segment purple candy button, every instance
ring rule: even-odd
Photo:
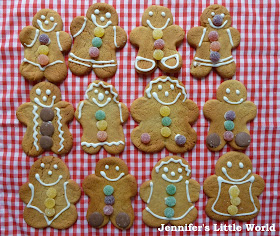
[[[104,206],[103,210],[104,214],[109,216],[110,215],[112,214],[114,209],[113,208],[113,207],[109,205],[105,205],[107,206]]]
[[[233,121],[235,119],[236,115],[234,111],[230,110],[231,111],[227,111],[224,116],[225,120],[229,120]]]
[[[115,203],[115,199],[114,196],[110,195],[111,196],[105,196],[105,200],[104,201],[106,205],[113,205]]]
[[[216,15],[214,16],[212,21],[215,26],[221,26],[223,22],[223,17],[220,15]]]
[[[175,136],[175,141],[178,146],[184,146],[184,145],[186,142],[186,137],[182,135],[178,134]]]
[[[50,39],[49,40],[49,36],[45,34],[41,34],[39,37],[39,40],[40,44],[44,45],[48,44]]]
[[[220,57],[220,53],[215,51],[212,51],[210,54],[210,59],[213,63],[217,63],[219,61]]]

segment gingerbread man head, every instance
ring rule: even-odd
[[[48,9],[43,9],[36,13],[36,14],[33,19],[32,23],[34,27],[39,29],[43,31],[44,32],[50,32],[55,31],[53,32],[62,31],[63,27],[63,23],[61,18],[59,14],[56,12],[52,10]]]

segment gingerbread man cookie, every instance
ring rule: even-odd
[[[72,21],[70,29],[72,35],[74,39],[74,44],[69,57],[69,69],[76,75],[83,75],[88,74],[93,70],[98,77],[103,79],[112,77],[116,73],[117,67],[116,50],[124,47],[127,40],[126,32],[122,28],[118,26],[118,15],[116,11],[112,6],[105,3],[96,3],[91,5],[86,14],[86,17],[82,16],[77,17]]]
[[[32,26],[27,26],[21,31],[19,36],[21,44],[24,46],[24,59],[20,67],[20,72],[25,79],[32,81],[40,81],[45,77],[48,81],[56,83],[64,80],[67,75],[67,67],[63,56],[70,51],[72,41],[70,35],[62,30],[63,28],[63,23],[59,14],[53,10],[47,9],[43,9],[36,13],[32,22]]]
[[[128,109],[123,103],[119,102],[117,91],[113,86],[105,82],[96,80],[88,86],[85,96],[86,100],[81,101],[78,105],[75,115],[76,119],[83,126],[83,133],[81,145],[84,151],[90,154],[96,154],[103,147],[108,153],[115,154],[121,153],[124,149],[125,145],[125,138],[122,125],[127,121],[129,114]]]
[[[197,210],[194,206],[193,203],[197,201],[199,197],[200,187],[199,183],[191,178],[191,170],[187,161],[180,157],[176,156],[168,156],[158,161],[152,171],[152,180],[147,181],[140,186],[140,197],[147,205],[143,212],[143,219],[144,223],[151,227],[159,227],[163,224],[169,224],[179,226],[194,222],[197,217]]]
[[[215,4],[216,5],[211,5],[204,10],[200,18],[201,26],[192,28],[187,34],[187,39],[189,44],[196,49],[196,53],[193,62],[192,62],[190,71],[193,76],[197,78],[201,78],[207,76],[213,67],[222,78],[229,79],[234,76],[236,69],[236,65],[232,55],[231,50],[237,47],[240,42],[240,35],[239,31],[231,26],[231,16],[227,9],[223,6]]]
[[[78,184],[74,181],[70,179],[70,174],[68,168],[62,160],[56,157],[50,156],[46,156],[37,160],[32,166],[29,173],[29,182],[22,185],[19,192],[21,200],[27,205],[24,210],[23,216],[26,223],[32,227],[37,228],[44,228],[49,226],[58,229],[66,229],[73,225],[77,219],[77,211],[74,205],[79,199],[81,194],[81,190]]]
[[[205,193],[209,198],[205,210],[207,215],[214,220],[222,221],[232,219],[244,221],[248,221],[256,217],[260,210],[260,204],[258,198],[259,195],[263,192],[265,185],[264,181],[261,176],[252,173],[252,164],[248,156],[239,152],[228,152],[218,159],[215,169],[215,174],[207,178],[204,183],[203,188]]]
[[[195,131],[191,126],[198,119],[199,113],[197,105],[192,101],[188,99],[186,91],[182,82],[173,77],[161,76],[151,81],[146,87],[144,97],[138,98],[132,103],[130,111],[133,118],[136,122],[141,123],[132,132],[131,137],[133,144],[139,149],[145,152],[157,152],[161,150],[165,147],[171,152],[176,153],[180,153],[185,152],[193,148],[196,142],[197,136]]]
[[[121,159],[114,157],[107,157],[109,158],[104,158],[98,161],[96,166],[95,173],[86,177],[83,183],[83,189],[86,195],[88,195],[90,199],[90,204],[87,213],[87,219],[91,227],[100,228],[106,225],[110,219],[114,226],[123,230],[130,228],[132,226],[134,219],[134,213],[131,202],[131,198],[135,196],[137,192],[137,184],[134,176],[130,175],[126,163]]]
[[[249,145],[251,141],[250,134],[245,124],[252,120],[256,117],[257,109],[254,103],[246,101],[247,97],[247,92],[245,86],[241,82],[234,80],[230,80],[222,83],[219,87],[217,91],[217,99],[210,100],[206,102],[203,108],[203,112],[206,119],[210,120],[210,127],[208,135],[206,139],[207,147],[212,151],[218,151],[222,149],[227,142],[232,147],[237,150],[242,150],[246,149]]]
[[[130,42],[139,48],[135,63],[136,72],[143,74],[148,74],[153,72],[158,66],[163,71],[167,73],[174,73],[179,71],[182,66],[182,58],[176,49],[182,42],[185,36],[184,30],[179,26],[173,24],[173,17],[171,11],[167,8],[162,6],[154,5],[146,9],[142,17],[142,26],[133,29],[130,34]]]
[[[37,156],[41,154],[45,151],[51,150],[53,152],[61,155],[70,152],[72,145],[72,136],[67,125],[74,117],[74,110],[72,105],[65,101],[61,101],[61,93],[58,87],[48,82],[41,82],[34,86],[30,92],[30,102],[22,104],[17,110],[16,114],[19,121],[27,127],[22,143],[22,146],[25,153],[30,156]]]

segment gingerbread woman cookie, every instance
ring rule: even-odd
[[[197,201],[199,197],[200,187],[199,183],[191,178],[191,170],[187,161],[180,157],[176,156],[168,156],[158,161],[152,171],[152,179],[143,183],[140,188],[140,197],[147,205],[143,212],[143,219],[144,223],[151,227],[159,227],[163,224],[169,224],[179,226],[191,223],[195,221],[197,217],[197,210],[194,206],[193,203]]]
[[[171,11],[167,8],[162,6],[154,5],[146,9],[142,17],[142,26],[136,28],[132,30],[129,36],[131,43],[139,48],[135,63],[136,72],[143,74],[148,74],[153,72],[158,66],[163,71],[167,73],[174,73],[179,71],[182,66],[182,58],[176,49],[182,42],[185,36],[184,30],[179,26],[173,24],[173,17]]]
[[[116,73],[117,67],[116,50],[124,47],[127,40],[126,32],[122,28],[118,26],[118,15],[114,7],[105,3],[96,3],[91,5],[86,14],[86,17],[82,16],[77,17],[72,21],[70,29],[72,35],[74,39],[74,44],[69,57],[69,69],[76,75],[83,75],[88,74],[93,70],[98,77],[103,79],[112,77]]]
[[[86,177],[83,183],[83,189],[86,195],[88,195],[90,199],[90,204],[87,213],[87,219],[91,227],[100,228],[106,225],[110,219],[114,226],[123,230],[130,228],[132,226],[134,219],[134,213],[131,202],[131,198],[135,196],[137,192],[137,184],[134,176],[130,175],[126,163],[121,159],[114,157],[107,157],[109,158],[104,158],[98,161],[96,166],[95,173]]]
[[[24,58],[22,63],[20,66],[20,72],[25,79],[32,81],[40,81],[45,77],[48,81],[56,83],[63,81],[67,75],[67,67],[63,56],[70,51],[72,41],[70,35],[62,30],[63,28],[63,23],[61,17],[56,11],[48,9],[43,9],[36,13],[32,22],[32,26],[25,27],[20,33],[19,38],[21,43],[24,47]]]
[[[127,121],[129,114],[128,109],[123,103],[119,102],[117,91],[113,86],[105,82],[96,80],[88,86],[85,96],[86,100],[81,101],[78,105],[75,115],[76,119],[83,126],[83,133],[81,145],[84,151],[90,154],[96,154],[103,147],[108,153],[115,154],[121,153],[124,149],[125,145],[125,138],[122,125]]]
[[[259,195],[263,192],[265,185],[264,181],[261,176],[252,173],[252,164],[248,156],[239,152],[228,152],[218,159],[215,169],[215,174],[207,178],[204,183],[203,188],[204,192],[209,198],[205,210],[207,215],[214,220],[223,221],[231,219],[244,221],[248,221],[256,217],[260,210],[260,204],[258,198]]]
[[[16,114],[19,121],[27,127],[22,143],[22,146],[25,153],[30,156],[37,156],[41,154],[45,151],[51,150],[53,152],[61,155],[70,152],[72,145],[72,136],[67,125],[74,117],[74,110],[72,105],[65,101],[61,101],[61,93],[58,87],[48,82],[41,82],[34,86],[30,92],[30,102],[22,104],[17,110]]]
[[[236,69],[236,65],[232,55],[231,50],[237,47],[240,42],[240,35],[239,31],[231,26],[231,16],[227,9],[223,6],[215,4],[216,5],[211,5],[204,10],[200,18],[201,26],[195,27],[189,30],[187,34],[187,39],[189,44],[196,49],[196,53],[193,62],[192,62],[190,71],[193,76],[197,78],[201,78],[207,76],[213,67],[222,78],[229,79],[234,76]]]
[[[26,223],[32,227],[37,228],[44,228],[49,226],[58,229],[66,229],[73,225],[77,219],[77,211],[74,205],[79,199],[81,194],[81,190],[78,184],[74,181],[70,179],[70,174],[68,168],[62,160],[56,157],[50,156],[46,156],[37,160],[32,166],[29,173],[29,182],[22,185],[19,192],[21,200],[27,205],[24,210],[23,216]]]
[[[230,80],[222,83],[219,87],[217,91],[217,99],[210,100],[206,102],[203,108],[203,112],[206,119],[210,120],[210,127],[208,135],[206,139],[206,143],[208,148],[212,151],[218,151],[222,149],[227,142],[232,147],[237,150],[242,150],[246,149],[249,145],[251,141],[250,134],[246,126],[246,122],[247,123],[255,118],[257,113],[257,109],[254,103],[246,101],[247,97],[247,92],[245,86],[241,82],[234,80]]]
[[[188,99],[186,91],[182,82],[173,77],[161,76],[151,81],[146,87],[144,96],[135,100],[132,104],[130,109],[133,119],[140,124],[132,131],[131,138],[134,145],[139,149],[145,152],[157,152],[161,150],[165,147],[171,152],[176,153],[180,153],[185,152],[193,148],[196,142],[197,136],[195,131],[191,126],[198,119],[199,113],[197,105],[192,101]]]

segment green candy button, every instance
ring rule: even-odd
[[[113,194],[114,190],[114,188],[112,186],[108,185],[106,185],[103,190],[104,194],[107,196],[109,196]]]
[[[174,215],[174,210],[171,208],[166,208],[164,211],[164,215],[168,218],[172,218]]]
[[[98,110],[97,112],[96,110],[95,116],[96,120],[104,120],[106,117],[106,115],[104,111],[100,110]]]
[[[172,184],[168,185],[166,188],[166,192],[170,195],[174,195],[176,192],[176,186]]]
[[[102,45],[102,39],[98,37],[94,37],[92,40],[92,45],[95,47],[100,48]]]
[[[165,200],[165,204],[170,207],[174,207],[176,204],[176,199],[174,197],[170,196],[171,197],[166,197]]]
[[[230,120],[228,120],[224,122],[224,126],[227,131],[232,131],[234,128],[234,122]]]
[[[170,126],[172,121],[171,120],[169,117],[163,117],[162,120],[162,125],[165,126]]]

